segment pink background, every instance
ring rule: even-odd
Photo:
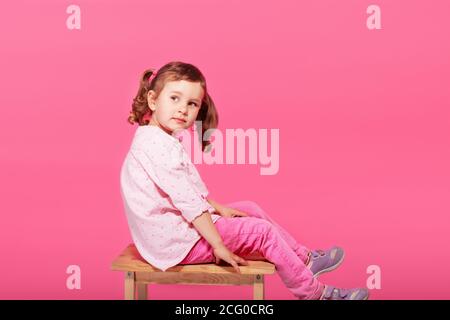
[[[220,113],[220,128],[280,128],[280,170],[276,176],[260,176],[258,165],[198,165],[213,199],[224,203],[247,199],[255,201],[306,246],[320,249],[336,244],[346,248],[346,260],[339,269],[320,278],[325,283],[346,287],[365,286],[367,277],[366,268],[372,264],[381,266],[381,290],[372,290],[372,299],[450,299],[449,213],[450,209],[450,81],[449,2],[445,0],[425,1],[333,1],[329,0],[309,1],[198,1],[10,1],[0,9],[1,60],[0,130],[1,224],[0,299],[123,299],[123,274],[109,270],[112,259],[131,241],[119,191],[119,170],[136,128],[125,122],[143,70],[177,60],[193,63],[202,70]],[[152,286],[148,297],[155,299],[251,299],[252,287]],[[294,299],[277,275],[267,277],[267,299]],[[373,3],[381,7],[382,31],[366,29],[366,8]],[[81,266],[81,290],[66,289],[66,267],[72,264]],[[81,30],[66,29],[67,8],[71,3],[81,6]]]

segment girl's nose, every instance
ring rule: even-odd
[[[186,104],[181,104],[180,108],[179,106],[179,111],[182,113],[187,113],[188,108]]]

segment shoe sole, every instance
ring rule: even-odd
[[[334,265],[328,268],[322,270],[315,274],[313,277],[316,278],[322,274],[328,272],[332,271],[339,267],[342,263],[345,257],[345,253],[344,251],[343,255],[339,261]]]

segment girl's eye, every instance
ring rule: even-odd
[[[198,106],[198,104],[194,102],[191,102],[191,104],[195,105],[193,106]],[[176,96],[171,96],[172,100],[174,98],[179,98]]]

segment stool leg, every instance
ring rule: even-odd
[[[133,272],[125,272],[125,300],[134,300],[135,298],[135,273]]]
[[[145,283],[137,283],[137,299],[140,300],[147,300],[147,289],[148,291],[147,284]]]
[[[257,274],[259,275],[255,275],[253,286],[253,299],[256,300],[264,300],[264,275],[263,275]]]

